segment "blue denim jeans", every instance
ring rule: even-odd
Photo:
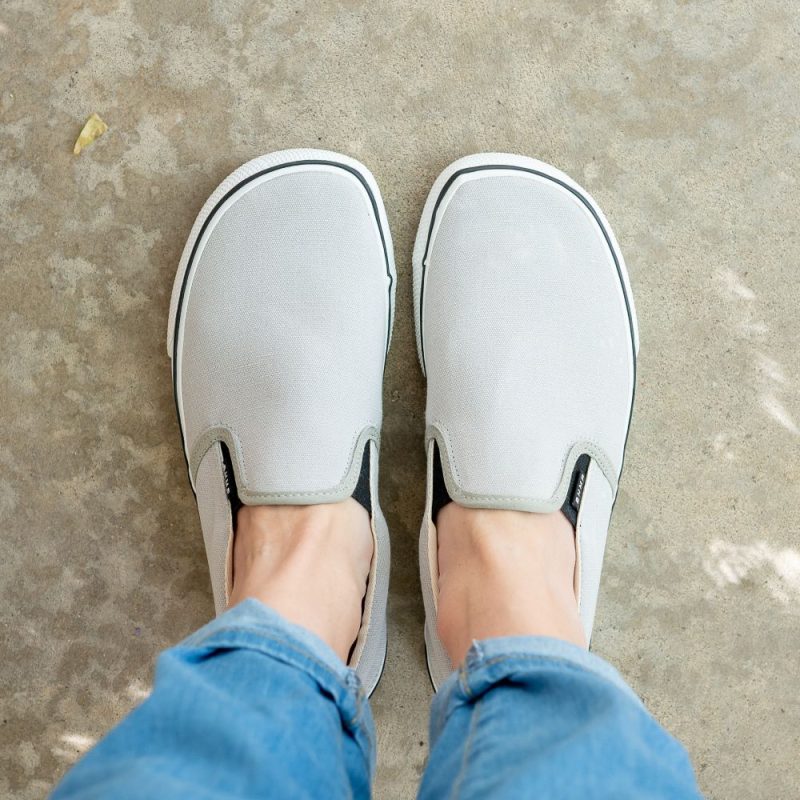
[[[316,636],[290,623],[254,599],[232,609],[159,657],[152,695],[117,726],[70,771],[54,792],[53,798],[114,798],[368,798],[375,765],[375,731],[369,705],[356,675]],[[543,637],[516,637],[475,642],[463,665],[436,694],[431,712],[431,753],[419,794],[420,798],[680,798],[700,796],[686,751],[653,720],[615,670],[601,659],[565,642]]]

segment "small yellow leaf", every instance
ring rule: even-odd
[[[88,118],[74,146],[73,153],[77,155],[97,138],[103,134],[108,130],[107,124],[100,118],[98,114],[94,113]]]

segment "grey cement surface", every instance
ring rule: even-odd
[[[415,545],[423,501],[423,382],[416,362],[411,315],[411,248],[424,198],[437,173],[456,157],[480,150],[510,150],[550,161],[584,184],[608,214],[628,260],[641,325],[640,381],[626,467],[610,535],[593,649],[616,665],[661,722],[688,746],[704,791],[712,798],[800,797],[800,712],[797,687],[800,641],[800,408],[798,365],[799,56],[796,5],[787,1],[452,2],[98,0],[50,2],[6,0],[0,6],[0,623],[0,797],[39,798],[83,751],[147,693],[155,654],[210,619],[212,604],[197,514],[185,473],[171,394],[165,335],[171,282],[193,218],[217,183],[243,161],[270,150],[309,145],[341,150],[366,162],[382,187],[395,240],[399,279],[396,331],[387,373],[382,495],[394,545],[388,666],[374,701],[380,740],[377,797],[412,798],[425,762],[429,687],[424,665]],[[95,110],[111,125],[108,133],[77,159],[70,149],[86,117]]]

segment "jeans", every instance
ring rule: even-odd
[[[246,600],[159,657],[152,694],[73,767],[53,793],[54,798],[291,798],[368,798],[375,765],[375,732],[369,704],[357,678],[318,637],[292,624],[256,600]],[[512,637],[475,642],[461,668],[441,688],[433,702],[430,726],[431,753],[419,793],[420,798],[673,798],[700,797],[686,751],[658,725],[612,667],[599,658],[563,641],[542,637]]]

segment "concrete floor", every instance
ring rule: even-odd
[[[709,798],[800,797],[800,715],[797,688],[800,631],[800,405],[798,367],[799,52],[796,7],[787,0],[486,2],[287,1],[5,0],[0,8],[0,421],[0,631],[0,797],[38,798],[91,743],[147,693],[155,654],[210,618],[212,606],[199,523],[183,464],[164,343],[170,287],[185,237],[202,202],[229,170],[257,154],[291,146],[318,146],[350,153],[371,167],[382,188],[395,240],[399,278],[397,323],[386,380],[382,499],[394,545],[388,665],[374,702],[381,745],[376,797],[411,798],[426,762],[429,685],[424,665],[415,543],[423,499],[423,382],[416,362],[411,319],[411,248],[422,203],[437,172],[459,155],[486,149],[517,151],[552,162],[584,184],[604,208],[626,253],[640,317],[642,347],[636,411],[607,556],[593,649],[616,665],[663,724],[686,743]],[[111,130],[78,158],[70,150],[85,118],[97,110]]]

